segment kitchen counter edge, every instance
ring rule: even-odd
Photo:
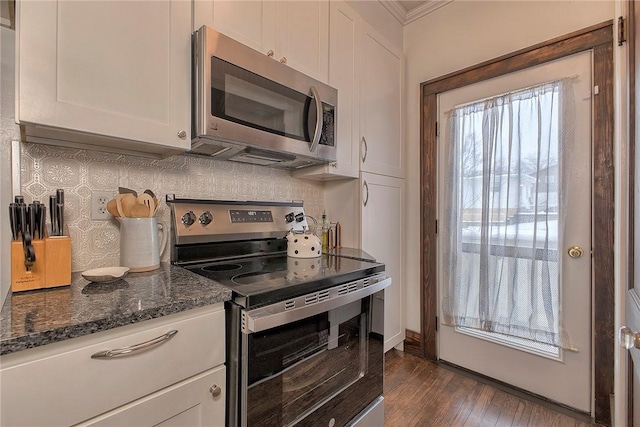
[[[95,283],[86,281],[79,273],[73,273],[71,286],[15,293],[9,293],[0,313],[0,356],[120,327],[230,300],[232,290],[214,281],[195,274],[178,266],[162,263],[159,269],[150,272],[129,274],[120,280],[108,283]]]

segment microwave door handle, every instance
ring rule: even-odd
[[[319,143],[323,126],[323,119],[322,102],[320,98],[319,94],[317,90],[314,86],[310,86],[310,91],[316,104],[316,123],[314,135],[310,145],[310,151],[313,152],[315,151]]]

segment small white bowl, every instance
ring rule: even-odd
[[[93,282],[108,282],[118,280],[124,277],[127,273],[129,271],[129,267],[106,267],[104,268],[100,268],[88,270],[81,273],[82,276],[87,280]]]

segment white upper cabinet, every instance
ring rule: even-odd
[[[197,30],[203,25],[207,25],[248,46],[267,55],[270,50],[275,52],[275,39],[276,3],[272,1],[246,1],[228,0],[224,1],[204,0],[195,0],[193,4],[194,22],[193,31]]]
[[[325,165],[305,168],[295,172],[294,175],[303,178],[326,180],[350,178],[357,178],[359,174],[359,148],[358,144],[359,134],[358,72],[357,51],[358,32],[361,26],[358,15],[345,3],[333,0],[330,4],[329,50],[330,54],[329,67],[329,84],[338,90],[337,122],[337,162]]]
[[[176,1],[129,2],[87,1],[17,1],[17,69],[16,118],[24,127],[27,141],[58,143],[66,145],[83,144],[110,151],[141,152],[165,155],[190,149],[190,61],[191,6],[189,2]]]
[[[329,165],[313,167],[294,172],[295,177],[323,180],[357,178],[360,171],[401,178],[404,177],[404,159],[402,119],[403,63],[402,53],[362,19],[355,11],[341,1],[331,1],[329,41],[330,47],[329,84],[338,90],[337,139],[338,148],[337,161]]]
[[[328,81],[329,43],[329,2],[325,1],[284,1],[276,2],[276,44],[275,59],[285,63],[301,72],[325,83]]]
[[[402,53],[389,43],[370,26],[365,25],[365,30],[362,34],[361,48],[359,49],[360,61],[362,65],[360,95],[360,141],[361,171],[396,177],[404,177],[404,163],[402,125],[403,60]]]
[[[203,25],[209,26],[248,46],[290,66],[312,77],[324,82],[328,80],[329,1],[260,1],[214,0],[198,1],[194,1],[194,31]]]

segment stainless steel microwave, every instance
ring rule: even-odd
[[[193,75],[192,84],[193,113],[192,144],[191,153],[209,156],[216,159],[227,160],[292,169],[336,161],[336,120],[337,90],[238,42],[206,26],[202,27],[193,34]]]

